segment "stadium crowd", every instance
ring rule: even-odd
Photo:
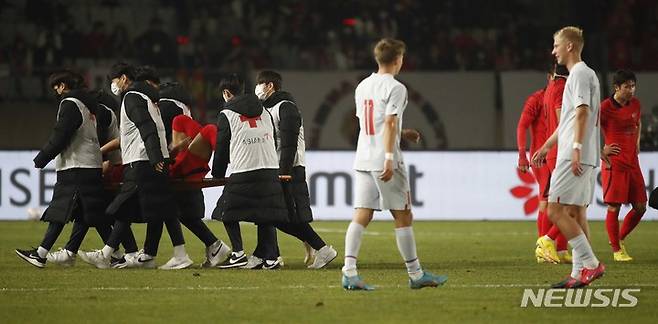
[[[583,20],[575,22],[588,29],[591,41],[588,48],[602,56],[593,60],[598,65],[605,65],[611,70],[624,67],[636,70],[658,70],[655,58],[658,53],[658,7],[654,1],[632,0],[580,1],[574,4],[563,0],[550,3],[565,10],[549,10],[546,3],[521,0],[494,2],[481,0],[428,2],[416,0],[394,1],[361,1],[357,3],[322,1],[190,1],[150,0],[137,2],[116,0],[93,1],[2,0],[0,71],[15,75],[31,74],[40,67],[99,65],[118,58],[153,64],[161,68],[213,68],[223,70],[272,67],[280,69],[343,70],[373,68],[367,52],[357,50],[383,36],[399,37],[408,41],[409,47],[415,49],[405,64],[405,70],[501,70],[542,68],[548,56],[545,36],[550,35],[560,21]],[[575,15],[583,8],[596,8],[586,21]],[[543,19],[527,16],[526,12],[534,12]]]

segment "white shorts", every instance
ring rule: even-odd
[[[410,188],[406,168],[403,167],[394,169],[393,177],[387,183],[378,178],[382,171],[356,171],[355,180],[355,197],[354,208],[363,208],[377,210],[408,210],[411,208],[410,197]]]
[[[557,203],[565,205],[572,205],[588,207],[592,201],[594,192],[596,176],[596,168],[588,165],[582,165],[583,173],[581,176],[575,176],[571,169],[571,160],[558,160],[551,177],[548,201],[550,203]]]

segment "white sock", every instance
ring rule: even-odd
[[[574,250],[572,253],[573,253],[572,258],[572,268],[571,277],[575,279],[580,280],[581,276],[581,271],[583,267],[583,265],[581,259]]]
[[[182,244],[173,247],[173,256],[176,258],[183,258],[187,255],[184,244]]]
[[[49,250],[46,249],[40,246],[37,249],[37,255],[38,253],[39,257],[44,258],[46,257]]]
[[[243,256],[244,255],[244,251],[242,250],[239,251],[235,251],[231,253],[237,258],[239,258]]]
[[[584,233],[582,233],[568,241],[573,248],[573,257],[579,259],[582,264],[582,266],[591,269],[596,268],[599,264],[599,262],[592,250],[591,246]]]
[[[362,238],[363,232],[365,228],[361,225],[355,222],[351,222],[348,227],[346,232],[345,241],[345,258],[344,265],[342,269],[343,273],[348,276],[353,276],[357,275],[356,264]]]
[[[102,253],[105,258],[110,258],[112,254],[115,250],[115,249],[107,245],[105,245],[101,250]]]
[[[413,230],[411,226],[408,227],[396,228],[395,231],[397,246],[404,261],[409,275],[412,279],[416,280],[422,277],[422,270],[417,256],[416,245]]]
[[[549,235],[544,235],[543,238],[552,242],[553,242],[555,241],[548,236]]]

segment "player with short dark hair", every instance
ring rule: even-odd
[[[517,146],[519,155],[517,168],[520,172],[525,173],[531,169],[539,189],[539,197],[540,201],[538,210],[537,225],[539,237],[544,234],[542,231],[546,216],[545,212],[547,202],[544,194],[549,178],[548,168],[545,166],[541,167],[537,167],[529,163],[526,150],[526,134],[530,129],[530,157],[544,143],[547,137],[546,122],[543,109],[543,99],[546,87],[532,93],[525,101],[523,107],[517,126]],[[543,262],[544,260],[540,253],[542,249],[536,248],[535,255],[537,262]],[[553,73],[549,71],[548,76],[549,83],[553,76]]]
[[[644,179],[640,167],[638,156],[640,151],[641,109],[640,101],[634,96],[637,82],[635,75],[632,71],[624,70],[618,70],[613,77],[614,94],[601,103],[601,114],[600,121],[605,143],[603,154],[609,162],[604,164],[601,174],[604,197],[604,201],[607,205],[606,227],[613,254],[614,260],[620,262],[633,261],[626,249],[625,240],[640,221],[646,210],[647,197]],[[624,218],[623,224],[620,233],[618,218],[620,210],[622,204],[631,204],[632,208]]]
[[[558,227],[551,222],[546,209],[541,220],[539,237],[536,242],[535,254],[537,258],[541,257],[545,262],[554,263],[572,263],[572,258],[568,250],[567,240],[560,232]],[[543,102],[545,119],[547,128],[547,138],[558,128],[562,104],[564,88],[569,72],[567,68],[561,64],[553,63],[553,77],[547,86],[544,96]],[[557,146],[554,146],[548,153],[546,159],[546,169],[548,172],[548,181],[542,191],[543,195],[542,199],[547,200],[550,189],[550,179],[556,165],[557,157]]]

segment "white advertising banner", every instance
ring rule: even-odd
[[[538,189],[531,174],[521,175],[516,171],[517,152],[406,152],[405,157],[411,189],[411,196],[415,219],[430,220],[535,220],[538,204]],[[56,178],[52,164],[43,170],[34,169],[32,161],[36,151],[0,151],[0,219],[26,220],[35,209],[43,210],[49,203]],[[354,153],[345,151],[307,151],[307,174],[314,217],[319,220],[351,220],[354,195],[354,179],[352,165]],[[658,164],[658,152],[641,153],[640,159],[647,188],[653,188],[655,184],[655,168]],[[601,201],[602,189],[598,180],[595,195],[595,202],[588,210],[589,219],[605,219],[605,208]],[[206,217],[209,218],[221,193],[222,188],[205,188]],[[650,208],[643,219],[658,219],[656,211]],[[377,219],[390,219],[389,213],[380,212],[375,214]]]

